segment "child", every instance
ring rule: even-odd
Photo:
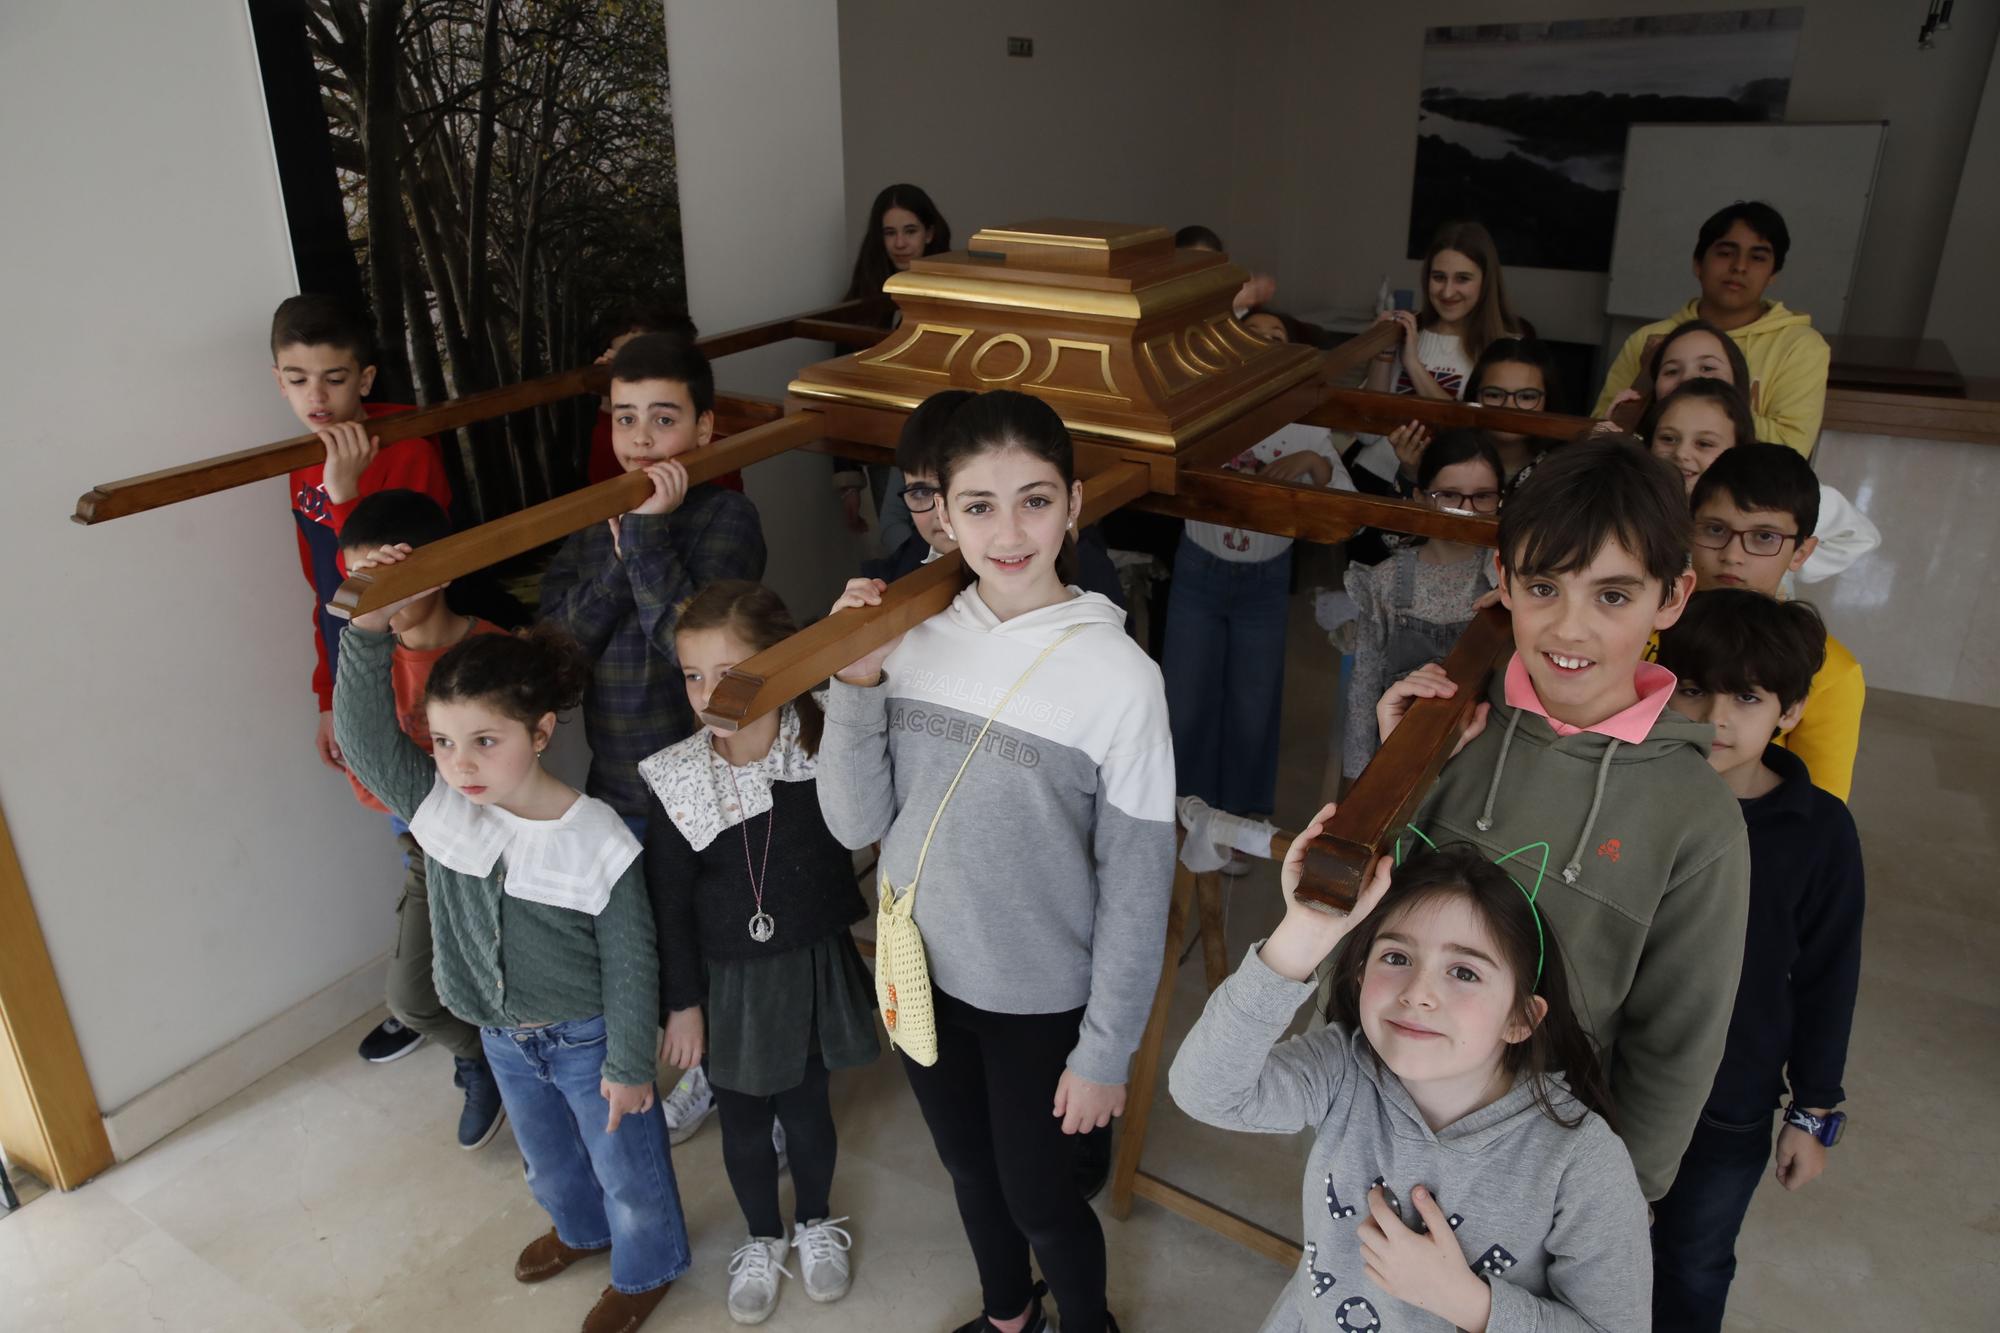
[[[1783,217],[1766,203],[1739,201],[1713,214],[1701,227],[1693,254],[1693,273],[1702,293],[1671,318],[1639,328],[1627,340],[1611,368],[1592,416],[1604,419],[1619,396],[1637,380],[1648,343],[1687,321],[1701,319],[1720,330],[1743,352],[1750,375],[1737,381],[1748,395],[1755,384],[1753,429],[1745,436],[1784,444],[1810,457],[1823,415],[1830,355],[1828,343],[1812,328],[1810,316],[1789,311],[1781,302],[1763,300],[1766,291],[1783,267],[1791,242]]]
[[[1103,597],[1070,589],[1056,570],[1081,501],[1068,433],[1051,407],[1024,393],[989,391],[955,412],[940,458],[944,531],[958,543],[974,581],[949,608],[840,671],[832,685],[819,764],[821,808],[834,835],[854,849],[880,839],[884,882],[910,887],[935,989],[938,1058],[932,1067],[902,1060],[953,1187],[981,1278],[984,1312],[957,1333],[1040,1333],[1047,1327],[1029,1267],[1031,1249],[1061,1308],[1064,1333],[1099,1333],[1117,1326],[1105,1310],[1105,1251],[1101,1228],[1074,1177],[1070,1138],[1123,1113],[1128,1062],[1140,1039],[1158,980],[1174,847],[1173,760],[1160,672],[1122,630],[1123,615]],[[835,608],[879,604],[880,582],[853,580]]]
[[[739,1323],[760,1323],[775,1310],[787,1241],[780,1215],[777,1154],[770,1129],[774,1113],[785,1126],[797,1218],[789,1246],[801,1253],[805,1293],[817,1303],[838,1300],[850,1287],[849,1236],[828,1206],[837,1142],[828,1096],[829,1070],[867,1064],[879,1055],[870,978],[847,928],[866,915],[849,852],[827,831],[814,781],[824,718],[817,700],[804,696],[734,733],[700,732],[642,762],[639,770],[652,792],[646,841],[646,874],[658,927],[665,1061],[690,1070],[709,1057],[708,1079],[721,1113],[725,1169],[748,1224],[748,1238],[731,1259],[728,1312]],[[795,624],[777,594],[753,582],[712,583],[679,610],[675,644],[690,704],[698,713],[727,669],[795,633]]]
[[[1624,443],[1582,439],[1551,454],[1500,511],[1500,598],[1511,614],[1515,654],[1493,678],[1469,735],[1420,809],[1417,824],[1436,841],[1467,840],[1495,858],[1544,841],[1554,853],[1537,905],[1568,943],[1578,1010],[1598,1042],[1642,1189],[1650,1200],[1666,1193],[1721,1056],[1738,969],[1748,894],[1748,849],[1737,803],[1705,763],[1712,732],[1667,710],[1674,678],[1642,657],[1650,635],[1678,619],[1695,578],[1687,566],[1691,523],[1682,490],[1666,466]],[[1416,697],[1449,696],[1456,691],[1439,666],[1427,666],[1389,688],[1377,710],[1385,740]]]
[[[1178,544],[1170,583],[1163,660],[1179,795],[1197,795],[1216,809],[1263,816],[1274,811],[1293,540],[1228,525],[1188,521]],[[1226,468],[1265,480],[1318,488],[1355,489],[1327,428],[1295,423],[1284,427],[1231,459]],[[1237,852],[1226,869],[1232,873],[1247,873],[1249,862]]]
[[[1555,366],[1546,346],[1535,338],[1510,338],[1497,339],[1486,348],[1468,377],[1466,399],[1482,407],[1534,412],[1547,411],[1555,390]],[[1486,431],[1505,469],[1504,480],[1512,481],[1558,440],[1506,432]],[[1390,435],[1401,459],[1409,449],[1409,444],[1396,441],[1415,427],[1426,441],[1429,433],[1416,422]],[[1421,456],[1422,443],[1414,451]]]
[[[1784,575],[1802,567],[1814,555],[1822,489],[1805,459],[1782,446],[1750,443],[1723,454],[1697,481],[1691,501],[1694,517],[1694,563],[1698,588],[1746,588],[1771,597],[1779,596]],[[1814,675],[1799,716],[1776,742],[1804,763],[1815,785],[1846,802],[1850,794],[1865,696],[1865,680],[1859,663],[1841,643],[1827,636],[1823,665]]]
[[[844,300],[853,300],[881,296],[884,283],[896,273],[905,270],[917,258],[951,250],[951,227],[930,197],[922,188],[902,182],[885,188],[874,198]]]
[[[344,767],[333,733],[331,702],[338,641],[346,622],[324,609],[347,574],[340,562],[340,528],[360,498],[393,487],[422,492],[449,511],[452,493],[434,440],[424,437],[401,440],[382,450],[363,424],[370,418],[407,409],[401,405],[363,402],[375,379],[373,332],[366,318],[330,297],[306,294],[286,299],[274,313],[270,338],[274,377],[285,399],[303,425],[325,442],[326,460],[292,471],[289,483],[302,567],[314,594],[316,665],[312,683],[320,711],[315,743],[321,762],[336,770]],[[387,1045],[400,1048],[406,1039],[390,1036]]]
[[[449,1011],[439,998],[432,974],[433,944],[423,853],[402,817],[393,813],[350,772],[349,778],[357,798],[365,807],[386,813],[402,852],[406,878],[396,911],[398,932],[387,975],[387,1003],[396,1021],[420,1040],[433,1037],[451,1053],[455,1063],[454,1082],[465,1094],[456,1137],[461,1149],[478,1149],[491,1140],[505,1115],[499,1090],[486,1059],[478,1030]],[[440,589],[408,602],[389,623],[395,642],[390,664],[397,719],[403,733],[428,754],[432,746],[424,704],[427,679],[439,658],[469,635],[506,632],[490,622],[453,612]],[[450,534],[450,520],[436,502],[418,492],[394,489],[375,492],[355,505],[341,531],[342,556],[350,573],[400,562],[410,551]]]
[[[1293,900],[1307,844],[1335,811],[1329,804],[1293,844],[1280,873],[1288,908],[1281,924],[1213,995],[1173,1061],[1168,1082],[1176,1104],[1205,1124],[1257,1133],[1316,1132],[1304,1183],[1306,1254],[1262,1326],[1266,1333],[1368,1329],[1633,1329],[1647,1326],[1646,1211],[1629,1157],[1618,1139],[1591,1039],[1573,1011],[1562,948],[1535,910],[1533,868],[1516,861],[1503,868],[1463,845],[1415,854],[1393,871],[1384,857],[1351,914],[1320,911]],[[1327,955],[1333,955],[1330,1025],[1281,1041]]]
[[[1772,1109],[1787,1084],[1792,1098],[1776,1141],[1777,1179],[1788,1191],[1801,1189],[1820,1174],[1844,1124],[1842,1078],[1859,976],[1864,904],[1863,864],[1854,822],[1842,802],[1814,785],[1804,763],[1767,739],[1796,719],[1817,674],[1826,636],[1817,614],[1804,603],[1780,603],[1746,589],[1697,592],[1681,621],[1661,636],[1660,661],[1680,679],[1671,707],[1716,729],[1709,761],[1738,798],[1747,824],[1752,861],[1750,911],[1742,971],[1723,1060],[1673,1187],[1657,1204],[1652,1236],[1655,1264],[1654,1323],[1663,1330],[1719,1330],[1735,1266],[1734,1241],[1772,1151]]]
[[[424,691],[432,757],[404,736],[396,711],[391,623],[415,597],[354,618],[343,640],[335,697],[337,733],[356,776],[406,822],[426,854],[438,993],[454,1014],[478,1026],[535,1194],[554,1226],[520,1252],[516,1280],[538,1283],[609,1247],[611,1282],[583,1323],[584,1333],[627,1333],[643,1322],[689,1265],[688,1240],[661,1116],[655,1104],[658,998],[654,929],[639,862],[640,844],[609,806],[569,789],[540,765],[560,711],[579,702],[589,663],[566,634],[545,624],[525,635],[470,635],[435,663]]]
[[[1350,565],[1345,574],[1345,589],[1358,607],[1353,669],[1343,714],[1343,777],[1357,778],[1379,745],[1372,701],[1379,699],[1389,684],[1428,662],[1442,661],[1473,615],[1475,602],[1488,591],[1488,550],[1445,540],[1421,540],[1399,545],[1390,559],[1376,565]],[[1482,431],[1458,430],[1446,432],[1426,449],[1419,463],[1417,490],[1431,505],[1445,511],[1490,515],[1498,511],[1504,484],[1501,459]]]
[[[1747,401],[1738,387],[1713,378],[1687,380],[1649,410],[1638,431],[1656,457],[1672,465],[1680,474],[1686,491],[1691,492],[1697,479],[1723,451],[1754,441],[1754,427]]]
[[[714,386],[710,364],[695,344],[670,334],[647,334],[629,341],[615,355],[611,369],[614,445],[623,470],[648,472],[654,494],[625,515],[571,535],[551,560],[541,584],[541,617],[571,632],[594,663],[584,699],[584,723],[592,755],[586,790],[609,804],[641,833],[649,799],[636,762],[694,732],[695,726],[674,654],[674,610],[700,587],[722,578],[760,578],[766,552],[755,507],[745,496],[708,484],[690,487],[680,456],[708,445],[713,429]]]
[[[698,336],[695,324],[684,312],[658,302],[638,300],[622,303],[609,311],[597,327],[606,350],[597,358],[597,364],[609,364],[626,343],[639,336],[651,333],[671,334],[692,341]],[[586,469],[586,481],[592,485],[618,476],[622,471],[613,443],[611,399],[607,396],[601,399],[599,411],[594,418]],[[741,492],[744,484],[739,470],[716,476],[714,485]]]

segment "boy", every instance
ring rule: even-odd
[[[698,338],[696,324],[684,313],[657,301],[632,300],[613,307],[599,323],[599,333],[606,347],[595,363],[608,365],[622,346],[634,338],[649,333],[672,334],[692,341]],[[611,404],[608,396],[600,400],[600,410],[594,419],[585,479],[592,484],[607,480],[622,473],[612,442]],[[744,489],[741,471],[731,471],[714,478],[715,485],[740,492]]]
[[[669,334],[644,334],[625,343],[612,358],[610,396],[614,451],[624,472],[645,471],[654,483],[652,496],[623,516],[575,533],[563,543],[542,577],[540,615],[565,627],[595,663],[584,701],[584,724],[592,755],[586,791],[612,805],[642,835],[647,790],[636,769],[637,761],[692,734],[696,727],[674,650],[675,608],[708,583],[727,578],[758,580],[765,567],[765,548],[755,507],[744,495],[709,484],[690,486],[680,456],[708,445],[714,426],[714,385],[708,360],[691,340]]]
[[[1709,762],[1738,798],[1748,827],[1751,862],[1750,912],[1741,977],[1722,1062],[1673,1187],[1655,1206],[1654,1323],[1663,1330],[1719,1330],[1735,1265],[1734,1242],[1773,1149],[1771,1111],[1788,1083],[1791,1096],[1776,1143],[1777,1179],[1787,1190],[1798,1191],[1820,1174],[1844,1124],[1842,1078],[1859,976],[1864,899],[1863,865],[1855,825],[1843,803],[1814,785],[1799,757],[1767,742],[1773,733],[1795,721],[1819,668],[1827,636],[1817,614],[1804,603],[1780,603],[1745,589],[1699,591],[1681,621],[1661,636],[1659,659],[1681,682],[1670,707],[1716,729]]]
[[[1414,822],[1437,843],[1466,840],[1507,865],[1555,928],[1570,958],[1574,997],[1599,1044],[1641,1187],[1649,1201],[1665,1195],[1715,1076],[1735,992],[1748,899],[1749,863],[1742,814],[1706,762],[1713,731],[1668,710],[1673,675],[1642,659],[1650,635],[1678,620],[1695,579],[1686,567],[1690,522],[1681,479],[1665,464],[1626,444],[1583,440],[1551,452],[1501,511],[1498,559],[1500,598],[1511,614],[1515,654],[1495,678],[1459,753],[1447,763]],[[1440,666],[1430,665],[1392,686],[1377,709],[1382,736],[1388,737],[1414,699],[1454,693]]]
[[[370,418],[407,409],[401,405],[362,402],[375,380],[373,332],[365,318],[330,297],[300,294],[281,303],[274,314],[270,339],[274,379],[297,418],[326,444],[326,459],[291,472],[289,485],[303,571],[314,592],[316,665],[312,685],[318,701],[317,752],[328,768],[344,768],[332,732],[333,667],[344,622],[326,609],[345,574],[340,562],[339,530],[359,499],[386,488],[421,491],[448,511],[452,496],[435,441],[426,437],[404,439],[382,450],[363,424]]]
[[[1807,461],[1780,445],[1752,443],[1725,451],[1698,480],[1689,500],[1695,516],[1694,562],[1698,589],[1747,588],[1772,598],[1778,596],[1785,573],[1798,570],[1816,548],[1822,488]],[[1863,670],[1850,652],[1829,634],[1825,642],[1824,663],[1813,678],[1799,716],[1791,720],[1778,742],[1804,763],[1815,785],[1845,802],[1850,794],[1865,695]]]
[[[1743,351],[1753,382],[1746,386],[1758,439],[1780,443],[1810,457],[1823,414],[1831,349],[1811,326],[1810,316],[1789,311],[1781,302],[1763,300],[1767,288],[1784,266],[1791,241],[1783,217],[1766,203],[1739,201],[1713,214],[1701,227],[1693,255],[1693,272],[1702,294],[1670,318],[1642,327],[1630,336],[1612,366],[1593,415],[1601,419],[1609,413],[1613,399],[1640,377],[1649,344],[1689,319],[1703,319],[1725,331]]]
[[[349,780],[362,805],[387,814],[395,837],[401,845],[406,876],[397,909],[398,936],[389,967],[385,998],[396,1021],[416,1039],[396,1053],[400,1055],[428,1037],[450,1050],[455,1062],[454,1082],[465,1094],[458,1129],[459,1146],[470,1151],[489,1143],[504,1117],[498,1086],[484,1057],[479,1030],[448,1011],[438,997],[432,975],[432,940],[424,855],[405,824],[350,773]],[[441,589],[409,602],[389,622],[396,638],[391,667],[397,715],[402,731],[428,754],[433,745],[424,707],[425,687],[432,667],[448,650],[473,633],[505,633],[498,625],[452,611]],[[450,518],[432,498],[411,490],[393,489],[375,492],[352,507],[341,532],[341,552],[349,572],[396,563],[414,549],[450,534]]]

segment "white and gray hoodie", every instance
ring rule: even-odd
[[[1432,1132],[1397,1076],[1378,1065],[1363,1033],[1332,1026],[1279,1042],[1315,984],[1291,982],[1268,968],[1254,946],[1242,967],[1215,992],[1173,1062],[1168,1080],[1173,1098],[1191,1117],[1222,1128],[1267,1133],[1316,1132],[1303,1187],[1305,1256],[1262,1326],[1262,1332],[1449,1329],[1445,1320],[1390,1296],[1366,1277],[1356,1230],[1368,1217],[1367,1191],[1379,1183],[1407,1225],[1420,1225],[1410,1191],[1423,1184],[1445,1212],[1468,1264],[1492,1289],[1489,1333],[1631,1331],[1651,1328],[1651,1264],[1647,1208],[1629,1157],[1611,1128],[1594,1113],[1567,1130],[1539,1108],[1525,1079],[1497,1102]],[[1547,1081],[1550,1100],[1567,1119],[1582,1109],[1558,1079]]]
[[[818,763],[821,810],[833,835],[852,849],[880,840],[882,869],[898,889],[911,882],[926,832],[973,739],[1001,699],[1042,650],[1073,625],[1083,627],[1038,667],[995,721],[946,808],[929,851],[914,906],[935,986],[960,1001],[994,1013],[1043,1014],[1085,1008],[1080,1037],[1066,1064],[1093,1083],[1122,1084],[1145,1025],[1160,971],[1174,855],[1174,767],[1161,672],[1123,630],[1124,611],[1093,592],[1001,622],[970,586],[944,611],[912,629],[884,663],[884,681],[869,689],[833,682]]]

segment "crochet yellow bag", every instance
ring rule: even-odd
[[[880,876],[876,942],[876,985],[878,1001],[891,1045],[925,1068],[935,1064],[939,1056],[933,992],[925,947],[913,914],[914,896],[927,854],[942,815],[972,759],[977,754],[990,727],[1025,682],[1054,651],[1081,629],[1072,626],[1044,649],[1001,698],[974,739],[929,825],[910,884],[899,892],[892,885],[885,870]]]

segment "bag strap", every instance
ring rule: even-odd
[[[945,809],[969,765],[972,758],[978,751],[991,726],[1016,693],[1057,648],[1082,629],[1083,625],[1073,625],[1043,650],[1006,691],[976,736],[931,821],[921,848],[915,871],[905,897],[913,896],[935,833]]]

